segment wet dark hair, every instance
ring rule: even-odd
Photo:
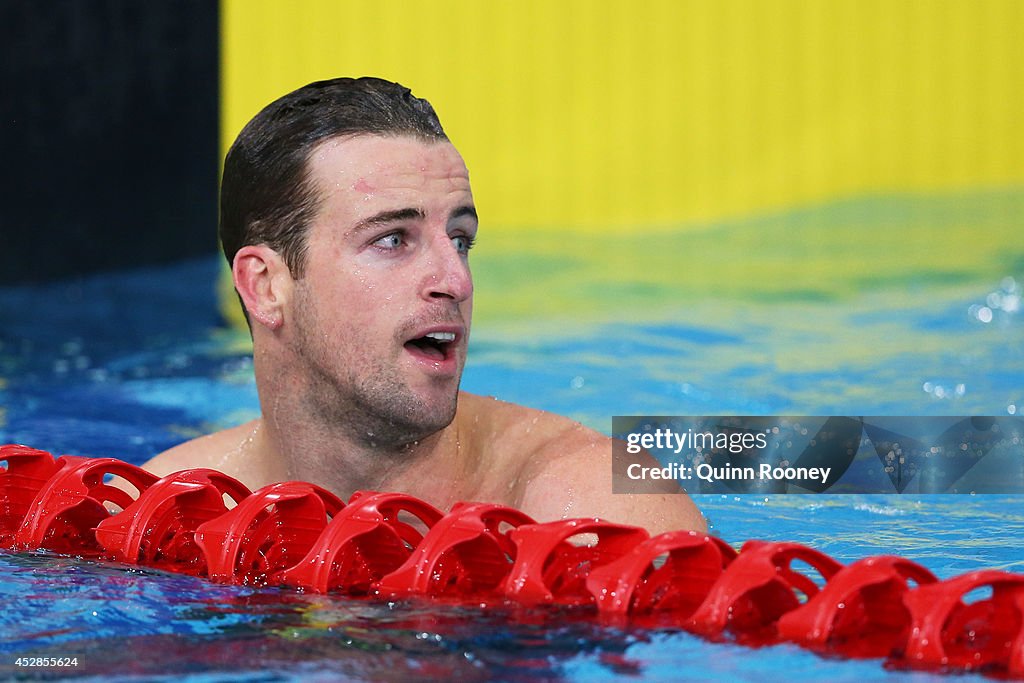
[[[241,247],[253,244],[266,244],[280,254],[294,277],[301,277],[305,260],[306,230],[319,205],[318,193],[309,175],[308,161],[313,150],[324,141],[339,137],[367,134],[390,136],[410,136],[426,140],[448,140],[430,102],[413,96],[410,90],[399,84],[376,78],[357,78],[340,78],[312,83],[281,97],[260,111],[241,131],[226,155],[221,188],[219,233],[225,256],[230,264]]]

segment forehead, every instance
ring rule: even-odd
[[[389,137],[373,135],[361,135],[353,137],[335,138],[323,142],[314,149],[309,159],[309,171],[312,180],[324,198],[359,199],[365,203],[389,199],[410,198],[419,192],[443,195],[469,191],[468,171],[460,155],[450,142],[443,140],[435,141],[406,136]]]

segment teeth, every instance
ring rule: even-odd
[[[455,334],[451,332],[431,332],[423,336],[433,339],[440,342],[451,342],[455,340]]]

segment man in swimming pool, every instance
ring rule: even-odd
[[[431,106],[396,83],[366,78],[317,82],[280,98],[258,114],[241,132],[226,156],[221,190],[220,237],[251,329],[261,416],[251,422],[182,444],[152,459],[145,467],[160,475],[191,467],[211,467],[235,477],[252,488],[287,479],[316,482],[344,498],[359,489],[407,492],[446,510],[459,500],[495,502],[519,508],[539,521],[593,516],[660,530],[705,528],[704,520],[690,499],[667,485],[663,494],[612,494],[611,440],[567,418],[458,391],[469,338],[473,285],[467,256],[479,228],[466,165],[447,138]]]

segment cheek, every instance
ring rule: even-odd
[[[339,345],[351,348],[367,345],[380,345],[382,336],[390,337],[394,331],[395,321],[402,318],[397,296],[382,285],[367,282],[351,282],[332,291],[329,302],[325,301],[320,310],[327,327],[331,329],[332,335]]]
[[[310,294],[317,298],[321,309],[328,312],[333,312],[333,316],[350,318],[364,315],[367,309],[371,307],[379,294],[379,286],[361,269],[354,269],[347,273],[320,277],[316,282],[316,286]]]
[[[346,272],[329,272],[325,269],[318,269],[305,284],[305,300],[315,306],[321,329],[337,344],[350,348],[367,343],[380,343],[382,336],[389,338],[395,334],[396,326],[416,313],[418,298],[411,283],[412,279],[407,273],[391,271],[383,272],[367,265],[355,264]]]

